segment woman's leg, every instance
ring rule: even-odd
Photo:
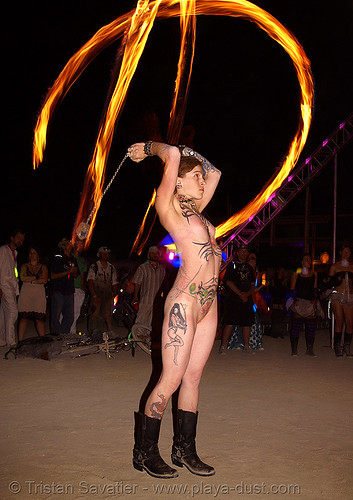
[[[20,342],[23,340],[27,327],[28,320],[25,318],[21,318],[18,325],[18,341]]]
[[[250,335],[251,330],[251,326],[243,326],[243,330],[244,346],[244,350],[248,350],[249,349]]]
[[[225,325],[223,329],[222,336],[221,346],[222,348],[227,349],[228,344],[232,333],[233,327],[233,325]]]
[[[197,475],[204,476],[212,476],[215,472],[214,468],[199,459],[196,449],[196,432],[198,416],[198,410],[199,386],[203,370],[211,352],[215,340],[217,324],[217,312],[215,307],[197,326],[193,342],[188,365],[182,380],[179,392],[177,416],[177,423],[173,439],[172,456],[172,463],[180,467],[186,466],[190,472]]]
[[[179,310],[184,310],[184,306],[186,312],[184,324],[179,327],[173,325],[172,332],[170,332],[170,317],[175,306],[175,302],[169,302],[165,310],[165,317],[163,322],[161,346],[162,354],[162,372],[160,378],[155,387],[152,391],[146,403],[145,412],[146,415],[153,418],[161,419],[168,402],[173,393],[176,391],[180,384],[189,362],[193,342],[196,328],[196,313],[192,309],[193,304],[188,304],[188,308],[183,302],[179,304]],[[174,346],[170,336],[173,332],[176,339]],[[181,337],[183,344],[179,343],[177,337]]]
[[[144,470],[153,477],[164,478],[178,477],[177,471],[166,464],[159,454],[158,445],[160,426],[165,409],[170,398],[179,386],[188,365],[191,349],[196,327],[196,314],[192,309],[194,304],[176,303],[169,300],[165,308],[165,315],[163,323],[161,345],[163,369],[159,380],[147,400],[144,413],[135,413],[135,443],[133,453],[133,466],[140,471]]]
[[[353,356],[351,353],[350,349],[352,340],[353,330],[353,305],[346,305],[344,306],[343,307],[344,311],[345,327],[346,325],[344,336],[344,341],[343,350],[346,355],[346,356],[351,357]]]
[[[212,306],[209,312],[197,326],[191,349],[189,361],[181,382],[178,401],[178,408],[188,411],[196,412],[198,407],[199,385],[203,371],[215,341],[217,322],[217,308]]]
[[[45,322],[41,320],[36,320],[36,328],[39,335],[39,336],[44,337],[45,335]]]
[[[334,314],[335,326],[335,331],[338,332],[342,332],[343,325],[344,321],[344,313],[343,306],[340,302],[336,301],[332,301],[332,309]]]
[[[315,355],[313,349],[315,339],[316,327],[316,320],[314,319],[307,319],[305,322],[305,326],[306,346],[307,348],[306,353],[307,355],[315,357]]]
[[[343,307],[341,303],[337,301],[332,301],[332,307],[334,315],[335,326],[334,327],[334,350],[337,357],[343,357],[343,348],[341,344],[342,332],[344,317]]]
[[[352,333],[353,333],[353,305],[344,305],[343,308],[344,314],[344,318],[346,329],[347,332]]]
[[[304,319],[294,317],[292,321],[292,328],[290,333],[291,351],[291,355],[293,356],[297,356],[297,352],[299,337],[300,332],[302,328],[303,320]]]

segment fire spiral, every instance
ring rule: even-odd
[[[314,91],[310,63],[302,47],[295,37],[277,20],[269,13],[252,3],[244,0],[139,0],[136,9],[121,16],[108,25],[103,27],[80,49],[72,56],[48,92],[35,127],[33,151],[33,163],[35,169],[42,162],[45,148],[48,125],[58,104],[91,61],[106,47],[116,40],[122,38],[119,56],[120,71],[100,125],[92,159],[88,167],[84,183],[83,193],[73,232],[74,235],[78,226],[91,212],[91,224],[85,244],[87,247],[91,239],[97,212],[101,202],[107,164],[116,122],[126,101],[127,92],[155,20],[180,17],[181,47],[168,132],[168,141],[176,143],[180,133],[192,69],[195,42],[196,20],[197,15],[210,15],[239,17],[253,22],[284,48],[292,60],[300,87],[300,116],[297,131],[291,143],[285,160],[277,175],[268,182],[258,195],[241,210],[217,227],[216,237],[220,237],[244,222],[261,208],[283,182],[296,163],[303,148],[307,137],[311,121]]]

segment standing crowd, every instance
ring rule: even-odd
[[[329,303],[334,324],[333,346],[336,357],[349,356],[353,332],[353,266],[350,246],[342,246],[338,260],[328,268],[326,273],[315,273],[309,253],[304,255],[297,270],[290,275],[280,266],[269,280],[258,268],[256,255],[244,244],[237,248],[223,274],[218,292],[220,344],[219,352],[223,355],[230,349],[236,349],[248,353],[263,350],[262,338],[264,334],[275,338],[289,336],[292,356],[297,356],[300,333],[304,331],[307,356],[315,356],[314,345],[318,319],[328,319],[325,310]],[[89,266],[82,254],[84,246],[82,240],[76,240],[73,245],[70,239],[64,237],[58,244],[59,252],[55,254],[49,267],[44,263],[39,248],[32,244],[28,250],[28,258],[17,271],[17,254],[25,239],[25,233],[19,228],[11,234],[9,243],[0,247],[0,345],[13,347],[24,339],[29,321],[33,321],[39,337],[45,336],[48,302],[50,296],[50,334],[57,335],[76,332],[83,305],[86,301],[88,312],[88,331],[112,331],[114,297],[118,295],[119,282],[117,270],[110,260],[111,250],[104,245],[97,250],[97,260]],[[136,268],[127,281],[130,285],[129,301],[136,312],[133,316],[132,336],[141,348],[150,354],[151,346],[152,315],[156,313],[157,298],[161,299],[168,289],[166,267],[161,261],[161,253],[159,247],[153,246],[148,249],[147,260]]]

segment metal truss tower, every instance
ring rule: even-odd
[[[226,240],[222,245],[222,250],[226,251],[227,259],[222,266],[223,270],[232,258],[232,249],[242,244],[248,244],[257,237],[266,226],[277,217],[280,212],[299,194],[348,143],[353,137],[353,113],[351,113],[346,120],[342,122],[339,126],[303,163],[294,168],[288,177],[270,198],[262,208],[234,231]]]

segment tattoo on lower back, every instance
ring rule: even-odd
[[[158,394],[158,396],[161,400],[162,401],[154,402],[150,405],[150,409],[152,418],[161,419],[162,419],[167,403],[165,396],[162,394]]]
[[[174,303],[169,313],[169,317],[168,328],[167,332],[170,342],[167,342],[164,346],[165,349],[169,347],[174,347],[174,354],[173,361],[175,365],[178,365],[178,359],[179,349],[184,345],[184,341],[181,334],[185,335],[187,330],[186,313],[186,305],[179,303]]]

